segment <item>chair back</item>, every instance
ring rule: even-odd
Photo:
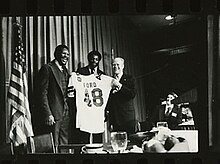
[[[44,134],[32,137],[29,137],[28,139],[27,148],[27,152],[30,153],[55,153],[55,149],[52,133],[47,133],[49,134]]]

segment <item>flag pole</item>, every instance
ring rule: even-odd
[[[17,154],[17,153],[21,154],[25,153],[25,149],[21,149],[26,146],[27,142],[27,137],[33,136],[33,130],[31,120],[31,116],[29,107],[28,96],[28,89],[26,75],[25,76],[26,70],[26,64],[24,51],[21,33],[21,29],[22,27],[17,20],[13,23],[14,30],[13,28],[14,32],[13,35],[15,43],[15,50],[12,54],[12,68],[9,88],[8,93],[8,100],[10,105],[11,117],[10,115],[11,123],[11,127],[9,133],[9,137],[11,141],[13,148],[17,148],[12,150],[12,153]]]

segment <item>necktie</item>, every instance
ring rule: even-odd
[[[68,73],[67,72],[67,68],[64,66],[62,66],[62,70],[63,68],[62,72],[64,75],[64,76],[66,80]]]
[[[66,70],[65,66],[62,66],[62,73],[66,74],[65,73],[65,68]]]
[[[91,69],[91,74],[94,74],[95,70],[93,69]]]
[[[116,81],[117,80],[119,80],[119,75],[117,73],[115,76]]]
[[[165,115],[168,116],[170,112],[171,108],[172,107],[168,107],[166,112]]]

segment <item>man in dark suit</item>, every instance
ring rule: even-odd
[[[98,75],[105,74],[104,72],[99,69],[99,63],[101,59],[101,55],[98,51],[92,50],[94,51],[89,52],[87,57],[88,61],[88,65],[84,67],[80,68],[78,68],[76,72],[83,75],[89,75],[93,74]],[[79,143],[89,143],[90,139],[90,134],[86,132],[81,131],[78,129],[74,129],[74,142]],[[102,141],[102,134],[93,134],[93,142],[96,143],[101,143]],[[75,112],[73,113],[76,113],[76,108],[74,104],[74,108],[73,106]],[[74,121],[75,123],[75,120]]]
[[[178,97],[176,93],[172,92],[167,95],[167,98],[165,102],[165,106],[164,107],[159,110],[161,110],[160,113],[160,121],[165,121],[169,124],[168,125],[169,128],[175,130],[173,129],[178,129],[178,123],[179,125],[182,121],[182,112],[181,107],[180,109],[178,105],[172,103],[172,99],[173,100]]]
[[[78,68],[76,72],[77,72],[83,75],[88,75],[93,74],[98,75],[105,74],[104,72],[99,69],[99,63],[101,59],[101,54],[97,51],[93,51],[89,52],[89,53],[87,57],[88,61],[89,64],[87,66],[80,68]]]
[[[68,61],[69,57],[69,48],[64,45],[60,45],[56,47],[54,54],[55,59],[47,64],[43,65],[39,71],[38,92],[39,93],[38,98],[39,98],[38,103],[40,110],[41,115],[44,119],[44,123],[49,127],[53,134],[55,146],[62,144],[67,144],[69,135],[68,136],[69,130],[69,107],[67,101],[67,88],[69,77],[70,76],[66,67],[65,66]]]
[[[112,125],[113,131],[125,131],[129,134],[135,133],[136,128],[136,124],[135,111],[133,99],[134,99],[136,95],[135,82],[134,78],[130,75],[124,73],[124,59],[120,57],[118,57],[113,60],[113,76],[116,80],[113,81],[114,85],[113,83],[114,88],[111,93],[110,95],[108,104],[107,109],[109,112],[109,117],[110,125]]]

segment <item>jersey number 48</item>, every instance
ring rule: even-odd
[[[99,88],[94,88],[91,92],[92,96],[92,102],[91,100],[89,96],[88,90],[86,88],[85,93],[84,103],[85,101],[89,107],[92,107],[92,103],[93,101],[93,103],[96,107],[100,107],[102,106],[104,102],[103,103],[103,99],[102,95],[103,97],[102,90]]]

